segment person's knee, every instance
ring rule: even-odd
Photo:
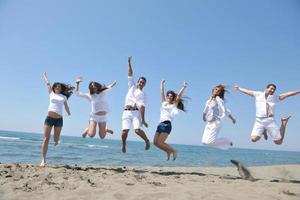
[[[282,140],[275,140],[274,143],[278,145],[281,145],[282,144]]]
[[[122,129],[122,135],[127,135],[129,131],[128,129],[124,129],[123,131]]]
[[[138,135],[141,134],[141,129],[135,129],[135,133]]]
[[[259,140],[261,138],[257,136],[252,136],[251,139],[252,142],[255,142]]]
[[[46,136],[48,137],[44,137],[44,143],[49,143],[50,139],[50,136]]]

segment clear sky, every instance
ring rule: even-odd
[[[42,133],[43,122],[46,116],[49,98],[42,77],[43,71],[47,72],[51,82],[58,81],[74,83],[77,76],[84,76],[81,91],[88,92],[88,83],[92,80],[107,84],[117,79],[117,85],[107,96],[111,109],[108,117],[109,126],[115,130],[115,134],[106,138],[113,139],[120,139],[122,109],[127,89],[127,56],[131,55],[135,78],[142,75],[149,79],[145,89],[148,95],[148,104],[146,110],[146,120],[150,126],[146,131],[149,138],[153,138],[159,118],[160,108],[159,86],[161,79],[166,79],[166,89],[178,90],[185,79],[189,84],[186,95],[190,97],[187,107],[188,111],[177,116],[173,124],[173,131],[168,139],[170,143],[201,145],[202,134],[205,124],[202,120],[202,111],[214,85],[221,83],[229,85],[232,92],[226,96],[226,104],[238,121],[235,126],[226,118],[220,136],[227,136],[233,139],[235,147],[300,151],[300,95],[285,100],[277,106],[276,119],[288,114],[293,115],[288,125],[286,138],[283,145],[277,146],[270,141],[260,141],[252,144],[249,139],[255,118],[255,109],[254,98],[233,91],[232,86],[236,83],[245,88],[255,90],[264,90],[266,85],[271,82],[277,84],[277,93],[300,89],[300,0],[191,0],[185,1],[163,0],[111,0],[107,1],[95,0],[53,0],[49,1],[31,0],[22,1],[12,0],[0,0],[0,71],[1,102],[0,129]],[[68,100],[72,115],[64,118],[64,124],[62,135],[71,135],[80,136],[80,132],[87,126],[90,109],[89,102],[74,95]],[[129,136],[130,140],[140,140],[132,130]]]

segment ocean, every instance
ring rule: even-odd
[[[61,136],[59,146],[53,146],[53,135],[51,135],[51,139],[48,150],[47,159],[48,164],[90,165],[113,166],[147,166],[160,167],[164,166],[169,167],[223,167],[232,166],[230,160],[232,159],[241,161],[244,165],[249,166],[277,165],[288,164],[300,164],[300,152],[283,151],[263,150],[233,148],[226,151],[203,146],[179,145],[177,144],[171,145],[178,150],[178,158],[174,161],[166,161],[166,154],[158,149],[152,144],[150,151],[145,151],[143,142],[128,141],[126,154],[121,153],[121,141],[117,140],[111,140],[107,139],[101,140],[97,137],[93,138],[85,138],[69,136]],[[41,146],[43,138],[42,134],[7,131],[0,131],[0,163],[18,163],[39,164],[41,160]]]

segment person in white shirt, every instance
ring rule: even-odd
[[[178,110],[180,110],[185,111],[185,110],[182,98],[183,93],[187,86],[187,82],[184,82],[183,86],[177,94],[174,91],[170,90],[166,93],[166,98],[165,95],[164,88],[165,80],[161,80],[161,87],[160,89],[162,105],[161,108],[159,124],[157,127],[157,129],[154,137],[153,144],[159,148],[167,153],[167,160],[169,160],[171,154],[173,156],[173,160],[175,160],[177,156],[177,153],[175,149],[165,142],[169,135],[171,131],[172,127],[172,123],[174,116],[178,114]]]
[[[218,85],[214,87],[212,91],[212,95],[206,103],[203,113],[203,119],[206,124],[202,138],[202,143],[209,146],[218,148],[223,149],[228,149],[231,145],[232,147],[232,141],[228,138],[218,138],[218,135],[220,131],[222,123],[223,117],[228,116],[231,120],[234,125],[236,121],[235,119],[231,114],[229,110],[225,107],[224,103],[224,99],[226,90],[224,85]]]
[[[136,86],[133,79],[133,72],[131,62],[132,57],[130,56],[128,59],[128,91],[125,100],[125,106],[124,111],[122,115],[122,145],[121,149],[123,153],[126,153],[126,142],[129,130],[130,130],[132,124],[136,134],[140,136],[145,142],[146,146],[145,145],[145,150],[150,150],[150,143],[145,133],[141,128],[143,124],[147,129],[148,125],[145,120],[146,95],[144,89],[146,82],[146,77],[140,77],[137,82]]]
[[[107,122],[106,115],[110,110],[109,105],[105,98],[106,93],[114,86],[116,85],[116,81],[106,87],[106,86],[97,82],[93,81],[89,83],[89,93],[83,93],[79,91],[79,85],[82,80],[83,79],[79,78],[76,81],[76,90],[75,94],[88,100],[91,104],[91,110],[88,129],[87,127],[81,136],[86,137],[87,134],[90,137],[94,137],[96,133],[96,128],[98,123],[99,129],[99,135],[101,139],[105,139],[106,133],[114,134],[112,130],[107,128]]]
[[[274,113],[275,107],[278,102],[283,100],[288,97],[296,95],[300,93],[300,90],[286,92],[279,95],[279,96],[274,94],[276,89],[276,84],[268,84],[265,91],[263,92],[258,91],[254,91],[242,88],[237,85],[235,87],[236,90],[248,95],[255,97],[256,107],[256,119],[251,135],[251,141],[254,142],[258,141],[263,134],[265,139],[267,139],[267,133],[271,136],[275,144],[279,145],[282,144],[285,135],[285,131],[287,123],[290,117],[290,116],[281,119],[281,127],[279,128],[275,121],[274,117]]]
[[[63,107],[64,107],[68,115],[71,115],[67,101],[67,100],[70,96],[71,95],[74,88],[73,86],[62,83],[56,82],[51,86],[46,73],[46,71],[43,75],[44,80],[48,89],[48,92],[50,97],[50,101],[48,109],[48,113],[44,123],[44,137],[42,147],[42,160],[40,165],[41,167],[45,167],[46,163],[46,156],[50,139],[50,136],[53,125],[54,127],[54,143],[55,147],[59,142],[59,139],[60,135],[63,125]]]

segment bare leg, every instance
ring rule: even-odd
[[[52,128],[53,127],[45,126],[44,127],[44,139],[42,145],[42,160],[40,164],[41,167],[45,167],[46,163],[46,156],[48,148],[49,141],[50,139],[50,135]]]
[[[171,153],[173,156],[173,160],[175,160],[177,156],[177,154],[176,150],[166,143],[165,142],[169,135],[170,134],[164,133],[160,133],[157,140],[157,145],[158,147],[166,152],[167,152],[168,156],[168,160]]]
[[[90,129],[86,128],[82,133],[82,137],[85,138],[88,133],[88,130]]]
[[[101,139],[104,139],[106,135],[106,122],[100,122],[102,123],[98,123],[99,129],[99,135]]]
[[[144,131],[140,129],[135,129],[135,133],[141,137],[145,142],[146,146],[145,144],[145,150],[149,150],[150,148],[150,143]]]
[[[167,149],[162,146],[160,146],[158,140],[159,142],[159,139],[160,135],[157,131],[154,137],[153,144],[159,148],[160,149],[166,152],[167,154],[167,160],[171,159],[170,158],[171,151],[170,153],[169,150],[170,149]]]
[[[281,139],[279,140],[274,141],[274,143],[279,145],[282,144],[285,134],[286,124],[287,126],[288,120],[289,120],[291,116],[288,116],[281,119],[281,123],[282,121],[280,129]]]
[[[126,142],[129,130],[130,129],[125,129],[123,130],[122,131],[122,145],[121,149],[123,153],[126,153]]]
[[[260,138],[259,136],[251,136],[251,141],[254,142],[258,141]]]
[[[61,131],[62,127],[54,127],[54,144],[55,146],[58,145]]]
[[[90,137],[94,137],[96,135],[96,131],[97,123],[94,121],[90,121],[88,131],[88,136]]]

